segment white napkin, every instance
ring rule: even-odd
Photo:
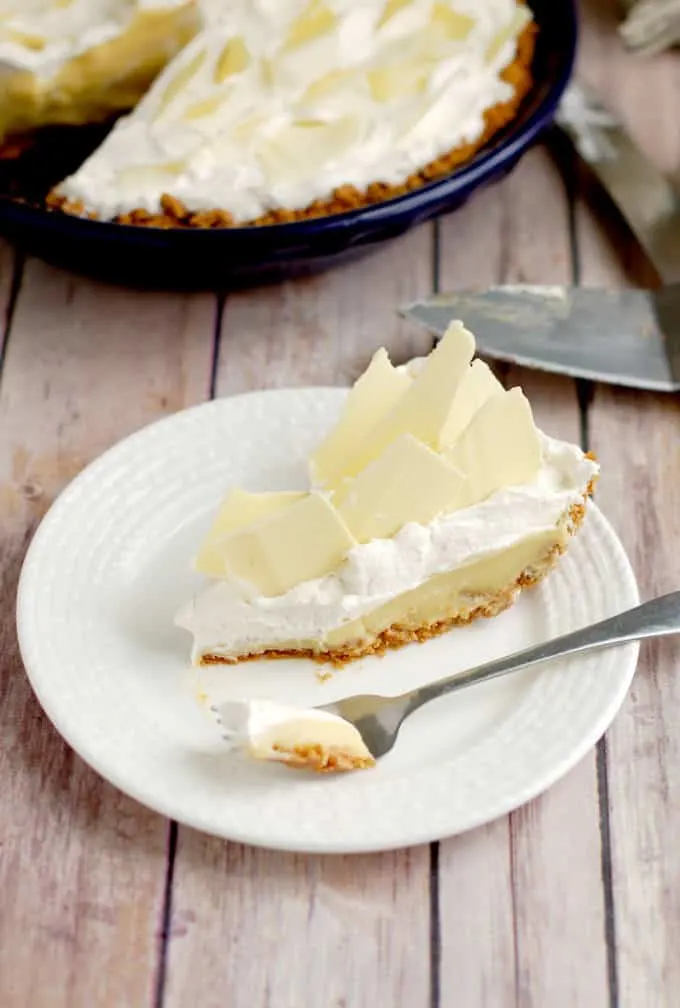
[[[680,42],[680,0],[636,0],[632,4],[628,2],[624,5],[630,9],[619,30],[627,47],[650,54],[666,49]]]
[[[572,81],[563,95],[556,117],[557,123],[569,132],[578,152],[590,164],[610,159],[615,153],[607,137],[607,129],[618,126],[618,121],[609,110],[604,107],[593,93],[583,84]]]

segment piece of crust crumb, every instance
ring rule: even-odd
[[[307,745],[290,748],[275,744],[271,748],[280,754],[285,765],[295,769],[303,769],[321,773],[343,772],[360,769],[367,769],[375,766],[375,758],[368,756],[358,756],[339,750],[329,749],[320,745]]]

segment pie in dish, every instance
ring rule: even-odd
[[[48,198],[51,206],[72,213],[139,225],[212,227],[236,224],[283,222],[338,212],[398,195],[452,171],[513,118],[531,83],[534,26],[529,8],[516,0],[365,0],[354,4],[341,0],[231,0],[167,67],[128,117],[121,118],[105,140],[75,173],[60,183]]]
[[[432,637],[483,616],[492,617],[510,605],[522,589],[540,581],[554,565],[583,519],[586,503],[599,467],[575,445],[551,439],[536,428],[529,403],[519,388],[505,390],[482,361],[473,359],[475,339],[456,321],[429,356],[404,368],[393,368],[385,351],[380,349],[348,395],[339,420],[310,458],[310,490],[261,493],[233,489],[222,505],[198,553],[196,567],[210,582],[178,613],[175,622],[192,633],[194,664],[231,663],[255,658],[301,656],[337,664]]]
[[[129,110],[146,92],[159,72],[191,39],[202,24],[195,0],[0,0],[0,142],[12,136],[25,134],[41,126],[59,124],[78,125],[103,120],[116,113]]]

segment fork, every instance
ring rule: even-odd
[[[680,632],[680,590],[652,600],[599,622],[497,660],[492,661],[395,697],[383,697],[375,695],[357,695],[315,708],[341,717],[355,726],[372,755],[377,759],[385,755],[393,748],[402,724],[414,712],[431,701],[466,688],[552,659],[647,638],[662,637]]]

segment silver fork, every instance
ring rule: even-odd
[[[463,689],[551,659],[646,638],[662,637],[680,632],[680,590],[652,600],[612,617],[511,655],[473,668],[401,695],[387,698],[373,695],[356,695],[316,708],[342,717],[356,727],[374,758],[382,757],[393,748],[401,726],[406,718],[425,704],[440,697]]]

